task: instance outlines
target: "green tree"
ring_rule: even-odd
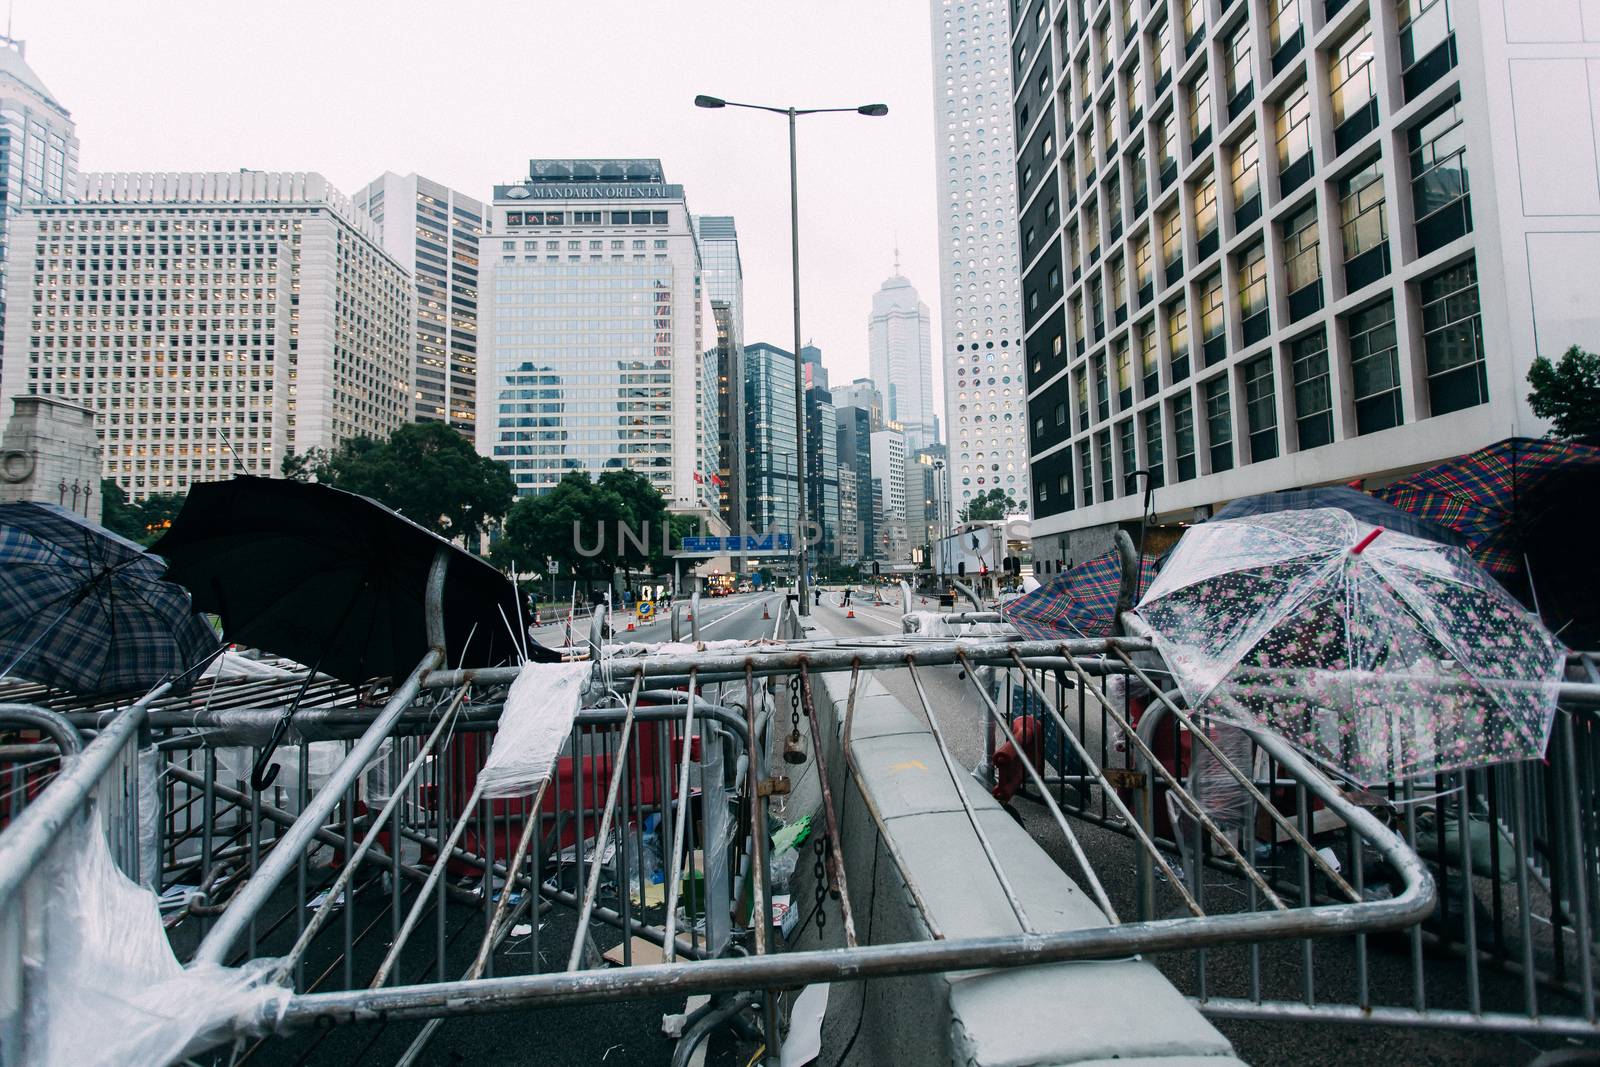
[[[506,464],[480,456],[458,432],[441,423],[414,423],[401,426],[386,442],[363,437],[347,441],[335,450],[312,450],[302,455],[285,457],[281,472],[290,479],[316,481],[374,498],[442,536],[472,541],[509,511],[515,498],[515,484]]]
[[[1542,355],[1535,359],[1527,376],[1531,389],[1528,399],[1535,415],[1552,421],[1552,436],[1571,439],[1600,434],[1600,356],[1573,344],[1555,363]]]
[[[526,566],[533,561],[555,560],[590,585],[596,578],[608,579],[621,562],[616,525],[628,515],[623,499],[613,490],[595,484],[585,471],[570,471],[547,493],[519,498],[509,512],[492,556],[498,565],[508,568],[514,564]]]
[[[603,471],[596,486],[600,491],[614,494],[621,506],[623,522],[632,537],[623,537],[613,528],[607,530],[607,536],[619,535],[616,560],[623,573],[625,587],[631,591],[633,571],[651,567],[654,560],[659,557],[663,530],[670,528],[665,499],[646,477],[628,468]]]
[[[151,544],[164,533],[183,506],[186,494],[176,493],[162,493],[149,496],[134,505],[140,529],[139,535],[135,539],[146,545]]]
[[[1008,515],[1021,511],[1020,507],[1008,492],[996,487],[979,494],[961,510],[959,517],[961,522],[968,522],[1003,519]]]
[[[135,507],[129,503],[126,493],[114,479],[102,479],[101,487],[102,499],[101,525],[112,532],[128,539],[138,541],[144,532]]]

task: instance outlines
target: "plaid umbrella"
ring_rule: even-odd
[[[1038,589],[1003,606],[1001,612],[1023,636],[1038,640],[1050,640],[1066,637],[1102,637],[1111,635],[1114,629],[1116,607],[1122,579],[1121,556],[1113,550],[1075,567]],[[1154,576],[1155,560],[1145,559],[1140,589],[1148,588]]]
[[[145,689],[181,674],[210,655],[219,643],[208,623],[194,615],[189,595],[180,587],[162,579],[165,564],[139,547],[74,513],[50,504],[26,502],[0,505],[0,676],[22,678],[89,696]]]
[[[1600,474],[1600,447],[1548,439],[1511,438],[1427,469],[1377,491],[1376,496],[1393,506],[1463,535],[1472,556],[1486,569],[1499,574],[1516,574],[1522,570],[1520,542],[1524,531],[1556,501],[1562,476],[1582,472]]]

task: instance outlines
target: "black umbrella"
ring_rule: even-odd
[[[435,554],[442,547],[450,553],[443,594],[443,619],[448,661],[469,668],[500,665],[524,654],[537,661],[559,661],[560,655],[528,639],[526,619],[515,585],[496,568],[373,500],[318,484],[244,476],[229,481],[195,484],[171,528],[153,548],[169,560],[168,578],[187,586],[198,605],[221,616],[228,640],[249,644],[298,661],[353,684],[408,675],[429,650],[425,609],[426,582]],[[287,727],[287,712],[275,738]]]
[[[48,503],[19,502],[0,505],[0,676],[23,678],[87,696],[142,690],[184,675],[210,658],[220,644],[207,622],[197,617],[187,592],[163,579],[164,564],[137,545],[75,513]]]
[[[1242,497],[1230,502],[1211,517],[1215,520],[1232,519],[1283,511],[1335,508],[1345,511],[1365,523],[1448,546],[1465,547],[1465,541],[1461,536],[1434,523],[1401,510],[1370,494],[1345,486],[1332,486],[1290,490]]]

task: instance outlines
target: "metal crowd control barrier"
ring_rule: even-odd
[[[18,949],[30,918],[28,880],[68,823],[100,811],[122,869],[163,894],[170,937],[181,958],[232,964],[271,958],[274,977],[295,992],[282,1011],[237,1021],[250,1042],[302,1058],[352,1056],[366,1047],[339,1024],[384,1022],[400,1062],[415,1062],[447,1018],[498,1011],[712,993],[717,1019],[750,1015],[774,1063],[782,1040],[778,991],[809,983],[1152,954],[1208,1013],[1594,1035],[1592,948],[1600,852],[1595,826],[1599,754],[1589,710],[1564,711],[1547,767],[1515,766],[1438,782],[1432,824],[1416,788],[1380,800],[1338,787],[1274,737],[1229,734],[1162,695],[1158,664],[1140,639],[1039,642],[998,639],[805,642],[784,604],[771,641],[726,651],[597,657],[591,685],[555,773],[533,796],[487,801],[476,786],[515,669],[449,670],[437,649],[386,695],[325,681],[316,704],[297,713],[287,772],[264,794],[248,789],[249,755],[302,677],[206,684],[179,698],[159,692],[121,711],[58,705],[51,713],[94,737],[49,783],[14,790],[0,846],[0,970],[26,1003],[31,977]],[[855,686],[867,670],[907,671],[952,781],[973,783],[957,766],[926,685],[941,666],[964,673],[977,713],[1003,733],[1022,715],[1044,723],[1041,746],[1017,745],[1031,793],[1065,846],[1062,864],[1101,908],[1106,926],[1038,931],[1013,893],[1016,934],[947,940],[912,878],[905,886],[928,920],[926,941],[857,944],[838,828],[826,793],[817,822],[828,859],[824,900],[848,931],[843,949],[789,952],[771,926],[768,801],[782,786],[767,770],[769,689],[794,680],[818,760],[825,730],[841,729],[848,774]],[[816,674],[849,671],[852,697],[839,723],[827,721],[813,694]],[[58,758],[41,741],[0,748],[11,782]],[[1454,958],[1468,969],[1471,996],[1460,1006],[1439,1002],[1432,976]],[[1088,848],[1080,837],[1087,824],[1116,831],[1128,853]],[[0,1042],[9,1051],[24,1014],[0,1016]],[[1299,966],[1297,988],[1275,986],[1284,958]],[[983,839],[996,880],[1006,886],[1006,858]],[[1332,965],[1353,989],[1319,986]],[[1503,996],[1507,980],[1527,998],[1516,1011]],[[1129,690],[1152,694],[1142,713]]]

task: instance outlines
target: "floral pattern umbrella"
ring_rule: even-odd
[[[1228,723],[1271,730],[1336,772],[1367,786],[1450,769],[1542,756],[1548,740],[1566,653],[1558,641],[1461,550],[1372,526],[1339,509],[1321,508],[1211,521],[1188,530],[1137,608],[1191,707]]]

